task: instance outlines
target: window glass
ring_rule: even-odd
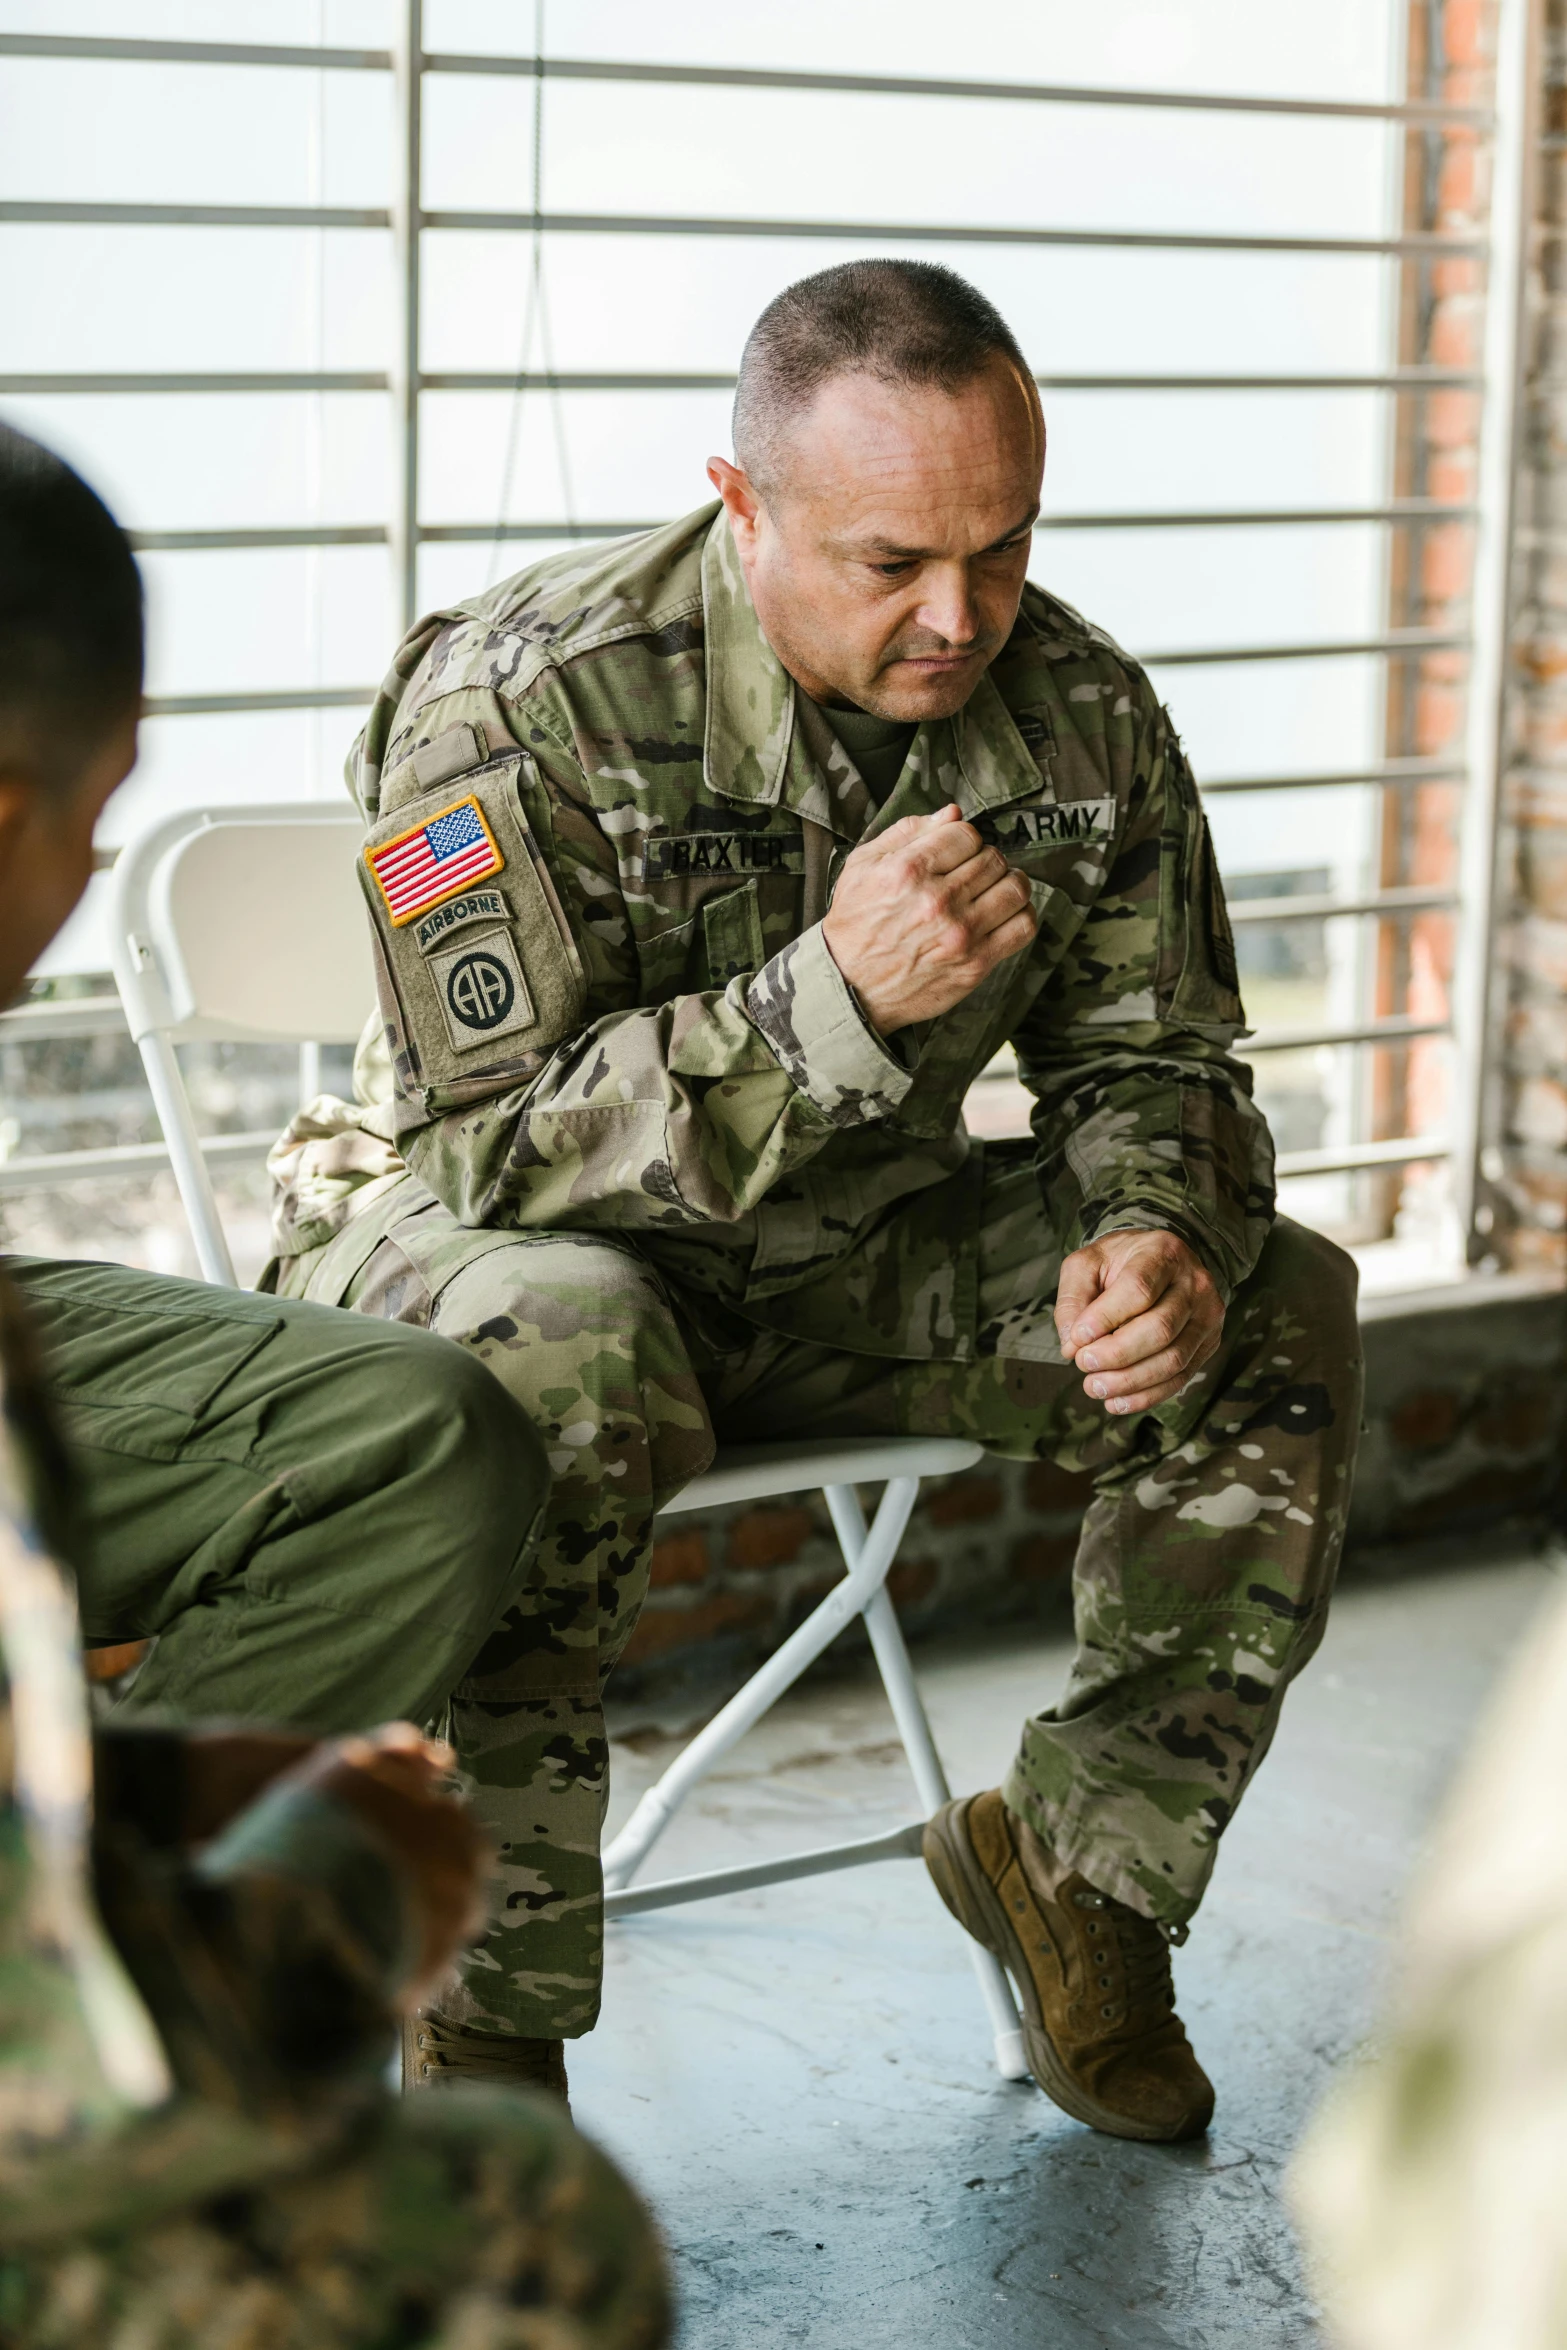
[[[425,77],[423,204],[434,213],[530,210],[578,215],[903,225],[907,238],[429,229],[421,240],[422,365],[430,375],[708,375],[692,387],[428,388],[420,402],[421,520],[475,533],[420,550],[420,603],[455,602],[593,527],[657,522],[706,500],[705,458],[728,449],[728,382],[757,311],[795,277],[866,251],[944,261],[994,298],[1043,377],[1379,374],[1395,349],[1400,264],[1382,255],[1005,244],[924,236],[934,226],[1378,240],[1400,215],[1402,136],[1384,122],[1171,108],[546,77],[536,172],[534,75]],[[140,533],[384,530],[391,519],[397,295],[389,230],[41,223],[0,225],[1,413],[64,451]],[[1379,522],[1088,527],[1080,517],[1380,506],[1393,478],[1392,404],[1380,391],[1063,389],[1046,382],[1050,459],[1032,574],[1142,655],[1377,640],[1389,627],[1392,534]],[[1322,0],[1304,41],[1297,14],[1244,1],[980,0],[956,28],[946,0],[846,10],[839,0],[683,0],[658,12],[616,0],[497,8],[492,0],[425,0],[427,50],[548,58],[1383,102],[1398,84],[1398,9]],[[1330,1154],[1370,1138],[1438,1130],[1447,1113],[1450,1050],[1442,1037],[1381,1045],[1320,1040],[1383,1015],[1443,1017],[1454,917],[1430,906],[1383,918],[1288,914],[1441,871],[1460,791],[1434,783],[1403,830],[1391,786],[1211,794],[1208,813],[1237,916],[1238,963],[1259,1048],[1291,1033],[1316,1040],[1254,1053],[1258,1090],[1285,1154]],[[342,758],[399,628],[386,548],[377,544],[148,551],[153,697],[350,695],[339,707],[154,715],[105,841],[182,804],[336,793]],[[395,194],[395,90],[388,72],[0,56],[0,198],[24,202],[389,207]],[[1160,662],[1152,673],[1204,781],[1373,769],[1389,737],[1388,663],[1355,652],[1324,659]],[[383,0],[0,0],[0,33],[387,48],[402,12]],[[1287,1177],[1291,1211],[1355,1236],[1439,1221],[1440,1178],[1329,1170]],[[35,380],[69,373],[216,376],[277,372],[368,376],[358,389],[61,391]],[[47,967],[102,970],[101,889]]]
[[[1309,40],[1295,11],[1258,6],[1255,0],[1203,0],[1199,7],[1169,0],[1095,0],[1091,8],[1060,0],[988,0],[955,16],[949,0],[902,0],[896,9],[842,6],[842,0],[689,0],[652,10],[641,0],[551,0],[544,12],[546,48],[560,55],[806,70],[1320,96],[1375,102],[1386,95],[1393,64],[1393,12],[1360,0],[1320,0],[1311,10]],[[537,11],[521,6],[498,10],[491,0],[425,0],[426,46],[475,53],[531,54]]]

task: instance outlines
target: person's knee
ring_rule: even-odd
[[[456,1344],[524,1409],[543,1439],[548,1467],[557,1478],[618,1479],[623,1495],[674,1492],[709,1465],[714,1445],[706,1407],[672,1308],[655,1271],[627,1249],[589,1235],[545,1233],[485,1253],[442,1285],[432,1328]]]
[[[443,1337],[389,1325],[383,1335],[394,1343],[374,1350],[365,1365],[366,1382],[385,1392],[363,1398],[366,1411],[384,1410],[401,1427],[400,1455],[405,1481],[417,1488],[420,1520],[461,1526],[467,1573],[503,1589],[541,1515],[550,1490],[550,1473],[540,1435],[521,1406],[470,1353]]]
[[[1358,1267],[1351,1256],[1325,1235],[1280,1216],[1269,1235],[1255,1278],[1275,1293],[1314,1332],[1347,1337],[1358,1352]]]
[[[517,1399],[493,1379],[476,1356],[446,1340],[433,1337],[428,1343],[442,1351],[441,1375],[431,1403],[442,1423],[438,1438],[441,1461],[461,1483],[464,1512],[515,1545],[518,1535],[537,1522],[547,1499],[551,1480],[544,1442],[536,1426]]]

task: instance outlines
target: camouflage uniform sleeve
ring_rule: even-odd
[[[572,753],[546,735],[533,708],[505,713],[529,745],[520,795],[581,974],[580,1013],[495,1074],[446,1089],[418,1081],[404,1052],[395,1054],[397,1144],[407,1163],[461,1221],[476,1226],[639,1228],[657,1224],[731,1221],[753,1209],[780,1177],[807,1162],[836,1131],[890,1117],[914,1081],[911,1066],[871,1030],[816,925],[798,935],[755,970],[648,1005],[626,905],[616,810],[598,810]]]
[[[1272,1142],[1251,1094],[1250,1072],[1229,1050],[1245,1029],[1231,934],[1206,821],[1177,737],[1143,680],[1145,707],[1126,827],[1104,887],[1015,1039],[1022,1079],[1036,1099],[1032,1119],[1044,1196],[1066,1251],[1117,1228],[1172,1229],[1197,1251],[1227,1299],[1257,1261],[1274,1212]]]

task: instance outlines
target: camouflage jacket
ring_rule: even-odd
[[[1272,1213],[1271,1144],[1231,1045],[1243,1028],[1231,940],[1205,822],[1177,740],[1141,669],[1070,608],[1030,585],[1010,640],[957,717],[920,726],[895,789],[878,809],[819,709],[798,690],[764,639],[721,511],[710,506],[661,531],[548,561],[411,632],[354,751],[349,776],[369,825],[362,877],[375,925],[396,1147],[458,1219],[475,1227],[593,1227],[627,1234],[679,1283],[753,1320],[821,1341],[907,1356],[963,1354],[972,1336],[962,1297],[979,1160],[961,1121],[966,1088],[1007,1043],[1030,1093],[1045,1217],[1063,1250],[1116,1226],[1170,1227],[1190,1239],[1228,1293],[1256,1261]],[[943,1017],[883,1041],[869,1026],[825,945],[821,924],[843,856],[902,817],[954,801],[1031,881],[1039,938]]]
[[[391,2049],[388,1994],[404,1960],[408,1922],[393,1864],[350,1814],[311,1791],[282,1785],[261,1796],[198,1854],[184,1846],[180,1823],[187,1773],[201,1766],[178,1730],[91,1728],[71,1583],[58,1561],[69,1484],[28,1331],[14,1293],[0,1272],[0,2249],[97,2226],[133,2224],[294,2167],[356,2120]]]

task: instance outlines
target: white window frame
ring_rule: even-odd
[[[1464,785],[1460,867],[1454,889],[1386,889],[1351,898],[1240,901],[1231,911],[1239,922],[1453,908],[1459,929],[1449,1020],[1373,1019],[1343,1026],[1258,1033],[1248,1054],[1451,1034],[1454,1048],[1449,1132],[1280,1155],[1281,1175],[1316,1175],[1448,1159],[1461,1260],[1482,1260],[1489,1244],[1477,1225],[1482,1163],[1498,1138],[1497,827],[1503,761],[1529,196],[1538,138],[1539,0],[1499,0],[1496,100],[1492,114],[1434,103],[1313,100],[870,75],[428,52],[423,45],[423,0],[397,0],[393,50],[0,33],[0,55],[280,68],[393,75],[396,93],[396,191],[391,208],[0,201],[0,222],[390,229],[395,252],[396,321],[391,369],[382,371],[0,374],[0,394],[386,391],[396,427],[392,511],[384,525],[140,532],[134,542],[144,551],[387,544],[401,624],[416,619],[418,551],[425,543],[614,536],[660,518],[591,525],[546,520],[457,525],[423,518],[420,503],[421,398],[426,391],[724,389],[731,375],[645,372],[525,374],[422,369],[420,323],[423,240],[453,231],[799,238],[885,244],[1011,244],[1406,255],[1488,251],[1485,353],[1481,372],[1423,368],[1354,374],[1056,375],[1039,378],[1045,391],[1405,390],[1455,385],[1483,391],[1476,508],[1431,505],[1432,517],[1476,524],[1471,626],[1466,633],[1411,629],[1335,643],[1178,647],[1142,655],[1160,667],[1369,654],[1391,659],[1462,648],[1470,663],[1464,758],[1386,759],[1350,773],[1251,777],[1207,785],[1207,793],[1446,780]],[[1387,121],[1423,129],[1469,124],[1490,138],[1492,191],[1488,238],[1419,233],[1363,238],[600,215],[427,209],[421,198],[422,99],[429,74],[845,92]],[[1193,527],[1419,519],[1422,501],[1262,512],[1052,514],[1041,528]],[[148,697],[147,715],[364,707],[372,688],[305,687]],[[114,1002],[30,1006],[0,1016],[0,1036],[74,1035],[118,1025]],[[126,1172],[127,1151],[62,1154],[49,1173]],[[0,1165],[0,1190],[38,1180],[39,1160]],[[130,1146],[138,1164],[160,1160],[161,1145]]]

